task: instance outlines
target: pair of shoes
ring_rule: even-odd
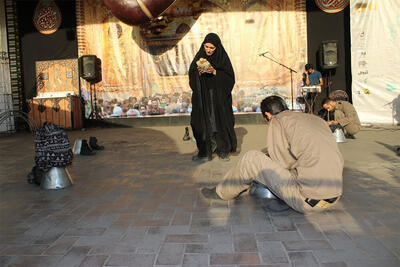
[[[220,152],[219,154],[218,152],[219,159],[223,161],[230,161],[229,154],[224,152]]]
[[[187,127],[185,127],[185,133],[183,137],[183,141],[187,141],[191,139],[190,136],[189,132],[189,128]]]
[[[205,188],[207,187],[201,189],[202,196],[203,195],[205,198],[209,199],[222,200],[216,192],[216,187],[210,188]]]
[[[96,137],[90,137],[89,142],[90,148],[93,150],[104,150],[104,146],[100,146],[97,144],[97,140],[98,141]]]
[[[264,211],[270,212],[271,211],[276,212],[280,212],[288,210],[290,208],[285,202],[280,199],[265,199],[264,204],[262,207]]]
[[[345,138],[350,139],[356,139],[354,135],[346,133]]]
[[[42,180],[43,180],[44,175],[44,171],[40,169],[36,166],[34,166],[29,174],[28,173],[27,179],[28,183],[33,184],[35,184],[40,185]]]
[[[97,153],[90,148],[86,139],[83,139],[82,142],[80,151],[80,155],[91,156],[96,154]]]

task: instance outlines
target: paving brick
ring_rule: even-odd
[[[346,261],[347,266],[350,267],[374,267],[378,266],[391,267],[396,267],[400,266],[400,261],[395,259],[390,259],[388,260],[384,259],[380,259],[378,260],[350,260]]]
[[[281,242],[275,241],[268,241],[264,242],[260,242],[258,243],[258,247],[262,260],[263,263],[271,264],[282,263],[287,263],[289,262],[287,257],[286,252]]]
[[[258,250],[257,245],[254,234],[234,234],[233,238],[234,242],[234,246],[235,252],[257,252]]]
[[[108,245],[113,244],[119,240],[120,240],[120,237],[118,236],[106,236],[103,235],[99,236],[82,236],[73,244],[76,246],[95,246],[100,244],[104,245]]]
[[[295,231],[297,230],[292,221],[289,217],[281,216],[272,216],[271,218],[273,226],[274,226],[277,231]]]
[[[0,256],[0,266],[7,266],[7,264],[8,264],[16,257],[12,256]]]
[[[167,226],[170,224],[170,220],[168,219],[160,219],[142,220],[137,219],[131,224],[134,226]]]
[[[349,260],[360,260],[371,259],[371,257],[366,253],[360,249],[356,248],[352,248],[354,249],[323,249],[314,251],[313,253],[319,262],[325,263],[334,262],[338,260],[339,259],[346,262]]]
[[[133,266],[148,267],[153,266],[154,261],[155,257],[155,254],[134,254],[126,255],[112,254],[108,259],[106,262],[106,266]]]
[[[348,265],[344,262],[333,262],[331,263],[323,263],[319,265],[322,267],[347,267]]]
[[[288,255],[291,262],[294,267],[312,267],[314,266],[319,267],[319,265],[318,263],[311,252],[289,252]]]
[[[91,256],[86,256],[82,262],[79,266],[80,267],[96,267],[103,266],[106,261],[108,257],[107,255],[95,255]]]
[[[57,255],[58,256],[51,255],[53,256],[21,256],[17,257],[10,262],[7,266],[8,267],[18,267],[25,266],[34,267],[53,266],[57,266],[57,262],[60,260],[61,256]]]
[[[69,248],[73,246],[75,242],[80,238],[78,237],[71,237],[63,236],[55,242],[44,252],[44,254],[49,255],[64,255],[69,249]]]
[[[208,235],[200,234],[175,234],[173,235],[167,235],[165,239],[166,242],[177,243],[204,243],[208,241]]]
[[[23,246],[10,246],[6,248],[1,251],[1,255],[40,255],[49,247],[46,245],[27,245]]]
[[[143,254],[148,253],[150,254],[158,252],[160,247],[164,242],[165,235],[145,235],[143,239],[138,243],[139,242],[126,241],[124,241],[129,243],[126,243],[137,247],[137,253],[139,253]]]
[[[171,224],[174,225],[189,225],[189,224],[191,220],[191,213],[179,212],[181,213],[176,213],[173,218]]]
[[[88,254],[91,255],[101,255],[120,254],[134,254],[136,251],[137,247],[133,245],[128,244],[124,244],[117,242],[116,243],[112,243],[107,245],[101,244],[100,244],[93,246]]]
[[[388,236],[384,235],[386,236],[379,236],[378,239],[384,246],[392,250],[400,249],[400,235],[392,235]]]
[[[394,258],[395,256],[376,239],[373,237],[358,237],[354,239],[357,246],[374,258]]]
[[[207,254],[184,254],[184,256],[182,266],[185,267],[201,267],[208,266],[209,264],[209,255]]]
[[[298,230],[305,240],[322,240],[326,239],[322,233],[320,229],[316,224],[307,223],[305,224],[296,224],[296,226],[298,229]]]
[[[182,264],[183,255],[184,249],[184,245],[182,244],[164,244],[161,248],[157,258],[156,261],[156,265],[178,265]]]
[[[336,230],[331,230],[323,231],[324,235],[326,236],[328,241],[333,247],[333,248],[340,249],[344,249],[348,248],[350,249],[356,247],[355,241],[351,239],[348,234],[347,234],[343,231],[339,229],[334,229]]]
[[[256,234],[256,239],[258,242],[271,241],[292,241],[301,240],[301,238],[297,231],[281,231],[277,232],[259,233]]]
[[[332,248],[330,244],[327,241],[323,240],[298,240],[296,241],[284,241],[283,244],[287,251],[300,251],[311,250],[328,249]]]
[[[38,238],[37,236],[31,236],[24,234],[13,234],[11,235],[7,234],[4,234],[0,235],[0,244],[3,245],[18,245],[31,244],[34,240]]]
[[[210,265],[216,265],[235,264],[251,264],[255,265],[260,263],[260,261],[259,257],[257,253],[226,253],[222,254],[211,254],[210,257]]]
[[[65,232],[65,236],[97,236],[101,235],[105,232],[106,228],[93,228],[90,227],[86,228],[72,228],[68,230]]]
[[[161,234],[165,235],[182,234],[190,234],[190,227],[186,225],[172,225],[170,226],[162,226],[152,227],[148,227],[147,234],[150,235],[157,235]]]
[[[233,253],[233,244],[231,243],[209,243],[207,244],[187,244],[185,248],[185,253]]]
[[[85,247],[81,246],[83,247],[72,247],[65,256],[63,256],[57,264],[57,266],[62,267],[70,267],[79,266],[85,258],[88,253],[90,249],[90,247]]]
[[[271,264],[263,265],[265,264],[255,265],[238,265],[238,267],[292,267],[292,264],[286,263],[288,264]]]

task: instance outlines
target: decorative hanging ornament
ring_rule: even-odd
[[[40,33],[45,34],[51,34],[58,30],[61,24],[62,18],[60,10],[54,0],[39,0],[39,1],[35,8],[33,18],[33,22],[35,27]]]
[[[114,16],[121,20],[123,22],[129,25],[140,25],[148,22],[155,19],[173,4],[176,0],[104,0],[104,4],[110,9]]]
[[[330,13],[336,13],[341,11],[349,5],[350,0],[315,0],[315,2],[319,8],[325,12]]]

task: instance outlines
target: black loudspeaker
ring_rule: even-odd
[[[93,82],[97,80],[99,75],[98,71],[99,69],[97,66],[97,57],[94,55],[84,55],[79,58],[79,69],[80,77],[88,81]]]
[[[339,66],[338,61],[338,41],[336,40],[332,40],[330,41],[322,41],[319,52],[320,66],[324,69],[333,69],[338,67]]]

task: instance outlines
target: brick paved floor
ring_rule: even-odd
[[[69,170],[75,183],[72,187],[60,190],[43,190],[26,182],[26,177],[34,162],[33,138],[28,132],[0,137],[1,160],[0,167],[0,266],[191,266],[234,266],[238,267],[257,266],[318,266],[325,267],[358,266],[400,266],[400,159],[393,151],[394,145],[400,145],[400,132],[398,128],[364,128],[357,138],[339,146],[345,158],[344,185],[344,196],[333,210],[318,214],[304,215],[291,211],[280,213],[267,213],[262,210],[260,201],[245,195],[234,201],[207,201],[199,195],[199,187],[215,184],[245,151],[265,148],[266,127],[262,125],[236,126],[239,142],[239,152],[232,156],[230,162],[221,162],[216,157],[213,161],[200,164],[191,162],[191,156],[195,151],[195,145],[192,141],[182,142],[184,127],[90,129],[86,131],[73,131],[68,133],[70,140],[95,136],[106,149],[91,157],[76,156]]]

